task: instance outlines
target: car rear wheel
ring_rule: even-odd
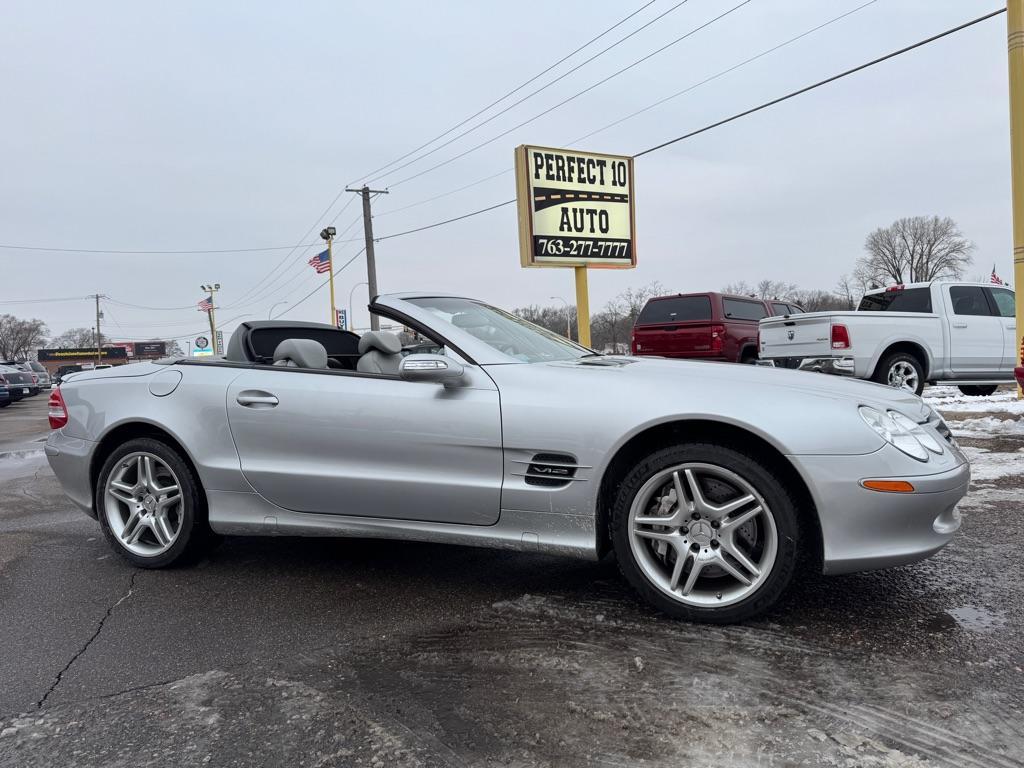
[[[992,395],[998,389],[998,385],[963,385],[958,387],[962,394],[969,396],[976,396],[983,397]]]
[[[612,512],[612,543],[623,575],[642,597],[669,616],[704,622],[727,623],[742,621],[767,611],[783,595],[795,572],[799,547],[799,528],[795,501],[759,458],[724,446],[708,443],[692,443],[660,450],[639,462],[620,485]]]
[[[197,478],[178,452],[160,440],[138,437],[122,445],[109,456],[101,469],[95,491],[95,505],[104,534],[115,551],[130,563],[142,568],[161,568],[200,553],[213,538],[206,522],[205,498]]]
[[[925,384],[923,367],[918,359],[913,355],[903,352],[897,352],[887,356],[878,364],[873,378],[875,382],[885,384],[891,387],[921,395]]]

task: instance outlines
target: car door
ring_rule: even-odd
[[[1016,329],[1015,310],[1015,296],[1012,290],[1001,287],[985,288],[990,298],[993,311],[1002,322],[1003,342],[1003,355],[1000,370],[1004,372],[1011,371],[1016,367],[1020,346]]]
[[[227,391],[228,420],[245,477],[256,491],[276,505],[299,512],[481,525],[495,524],[499,516],[502,467],[500,410],[496,386],[478,366],[466,366],[466,386],[448,388],[436,383],[404,381],[395,376],[344,371],[261,366],[240,375]]]
[[[950,305],[949,322],[950,332],[950,362],[954,375],[982,376],[998,374],[1002,362],[1004,346],[1003,327],[1004,319],[994,316],[984,287],[975,285],[953,285],[948,288]]]

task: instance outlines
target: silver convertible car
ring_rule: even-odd
[[[596,559],[613,552],[626,579],[643,598],[671,616],[716,623],[742,620],[768,610],[805,568],[835,574],[900,565],[928,558],[947,543],[961,524],[957,505],[968,489],[970,467],[941,418],[917,396],[874,384],[772,368],[600,355],[480,301],[431,293],[377,296],[370,312],[421,337],[413,351],[403,350],[398,335],[384,332],[353,333],[313,323],[266,321],[244,323],[233,335],[224,357],[143,363],[78,374],[51,395],[47,458],[69,497],[99,522],[113,549],[137,567],[158,568],[194,557],[223,534],[379,537],[495,547]]]

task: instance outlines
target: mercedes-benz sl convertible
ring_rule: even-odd
[[[479,301],[431,293],[378,296],[369,310],[416,342],[404,349],[398,335],[384,331],[356,334],[326,325],[274,321],[246,322],[233,334],[224,357],[164,360],[78,374],[51,395],[47,458],[71,500],[99,522],[113,549],[137,567],[163,567],[193,558],[223,534],[381,537],[495,547],[596,559],[613,552],[626,579],[642,597],[672,616],[715,622],[739,621],[767,610],[806,568],[835,574],[900,565],[927,558],[948,543],[961,522],[956,506],[969,487],[969,466],[941,418],[917,396],[879,385],[772,368],[599,354]]]

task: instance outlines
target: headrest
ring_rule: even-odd
[[[385,331],[370,331],[363,334],[360,338],[358,345],[358,350],[359,354],[364,354],[371,350],[375,350],[388,354],[398,354],[401,350],[401,342],[399,338],[396,334]]]
[[[293,364],[297,367],[319,369],[326,368],[328,363],[326,351],[323,345],[316,341],[309,339],[288,339],[279,343],[274,352],[274,363]]]

